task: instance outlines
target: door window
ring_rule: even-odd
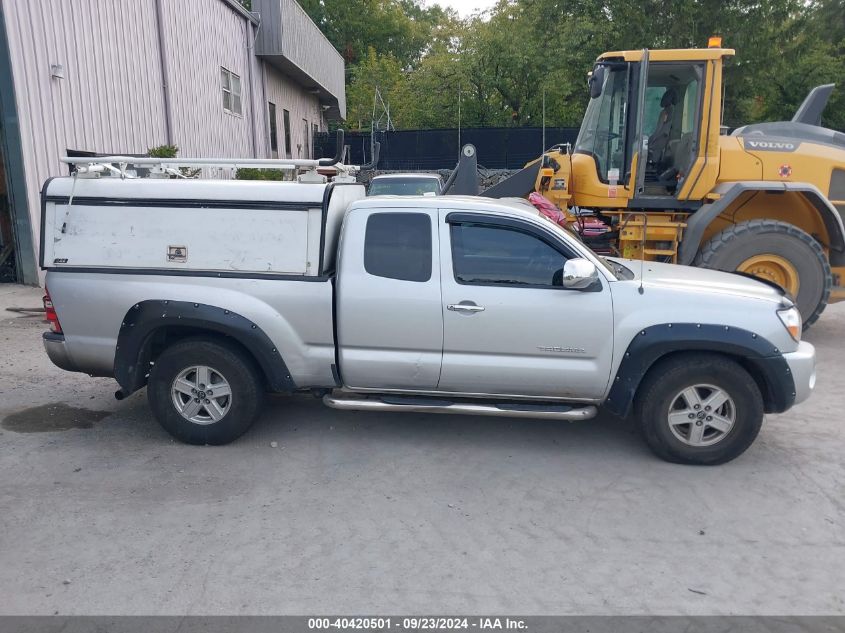
[[[368,218],[365,235],[364,264],[366,272],[372,275],[393,279],[418,282],[430,281],[432,269],[432,231],[430,218],[427,214],[402,212],[404,213],[374,213]]]
[[[648,139],[648,162],[646,172],[646,181],[659,179],[662,173],[671,183],[683,177],[694,159],[697,145],[698,123],[700,116],[700,84],[704,69],[702,64],[657,62],[649,64],[648,81],[645,94],[645,106],[643,114],[643,130]]]
[[[451,225],[451,238],[454,274],[457,282],[462,284],[543,287],[561,287],[563,268],[567,257],[547,242],[525,232],[509,228],[466,224]]]

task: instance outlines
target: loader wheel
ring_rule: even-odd
[[[793,298],[802,316],[805,329],[815,322],[826,307],[832,284],[832,274],[829,264],[820,244],[811,235],[788,223],[767,219],[761,219],[737,223],[727,228],[714,236],[703,245],[692,265],[721,270],[745,272],[775,283],[784,288]]]

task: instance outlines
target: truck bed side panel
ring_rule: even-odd
[[[334,341],[332,319],[332,284],[328,278],[315,278],[311,281],[275,279],[229,278],[49,271],[46,282],[65,334],[67,350],[73,362],[80,370],[97,375],[112,376],[116,342],[124,316],[138,302],[148,300],[188,301],[216,306],[236,312],[258,325],[278,348],[297,387],[329,386],[334,383],[331,366],[334,362]]]

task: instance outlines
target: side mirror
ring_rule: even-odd
[[[567,260],[563,268],[562,285],[564,288],[580,290],[588,288],[594,284],[598,279],[598,272],[595,265],[587,259],[579,258]]]
[[[594,99],[601,96],[604,82],[606,69],[605,66],[597,65],[590,75],[588,82],[590,98]]]

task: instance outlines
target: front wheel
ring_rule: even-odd
[[[174,344],[162,352],[151,369],[148,385],[148,401],[158,421],[174,437],[186,443],[202,445],[219,445],[231,442],[247,431],[259,415],[263,398],[263,390],[260,377],[251,358],[237,347],[222,341],[202,339],[189,339]]]
[[[727,271],[738,271],[776,283],[791,295],[800,311],[805,328],[815,322],[826,307],[833,281],[831,269],[821,245],[811,235],[789,223],[767,219],[758,219],[743,222],[730,226],[712,237],[701,249],[692,265]]]
[[[741,366],[729,359],[718,355],[698,354],[672,357],[660,362],[651,369],[638,390],[636,411],[645,441],[655,454],[667,461],[684,464],[713,465],[727,462],[739,456],[753,443],[761,427],[764,413],[761,393],[754,379]]]

